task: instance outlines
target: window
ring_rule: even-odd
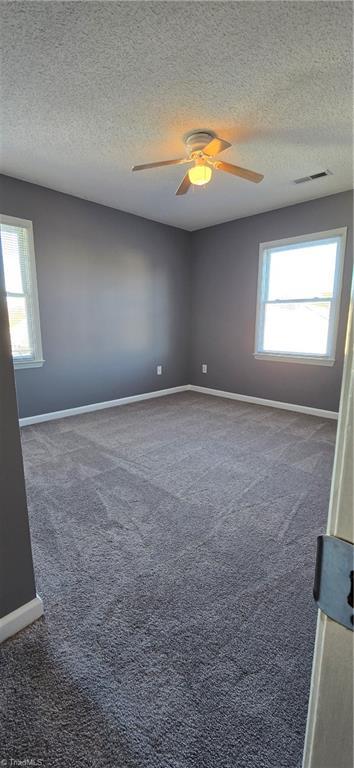
[[[260,246],[255,357],[262,359],[333,365],[335,357],[335,349],[340,301],[341,283],[346,237],[346,228],[262,244]]]
[[[38,301],[32,223],[29,221],[6,216],[0,216],[1,245],[3,257],[6,293],[10,327],[10,332],[14,364],[16,368],[34,367],[43,365]]]

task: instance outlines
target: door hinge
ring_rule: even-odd
[[[354,544],[334,536],[323,535],[318,537],[315,578],[313,594],[319,609],[332,619],[353,631],[354,627],[354,595],[353,591],[354,563]]]

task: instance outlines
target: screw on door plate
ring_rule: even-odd
[[[350,573],[350,580],[351,584],[350,591],[347,598],[347,601],[351,608],[354,608],[354,571],[353,569]],[[351,618],[351,622],[353,626],[354,624],[354,614],[352,614]]]

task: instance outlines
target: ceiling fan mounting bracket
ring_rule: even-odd
[[[204,131],[195,131],[185,135],[184,140],[185,145],[190,153],[201,152],[207,145],[211,140],[215,138],[214,132]]]

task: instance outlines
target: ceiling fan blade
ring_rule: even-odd
[[[165,166],[176,165],[191,162],[190,158],[181,158],[177,159],[169,160],[164,161],[156,162],[133,166],[132,171],[137,171],[159,167]]]
[[[203,153],[209,156],[214,156],[225,150],[232,145],[228,142],[223,140],[216,137],[209,142],[203,149]]]
[[[184,177],[176,192],[176,195],[183,195],[187,193],[191,186],[191,183],[189,177],[188,172],[187,172]]]
[[[263,175],[241,167],[236,166],[232,164],[226,163],[222,161],[215,161],[213,164],[216,169],[221,170],[236,176],[241,177],[253,182],[257,183],[261,182],[264,177]]]

